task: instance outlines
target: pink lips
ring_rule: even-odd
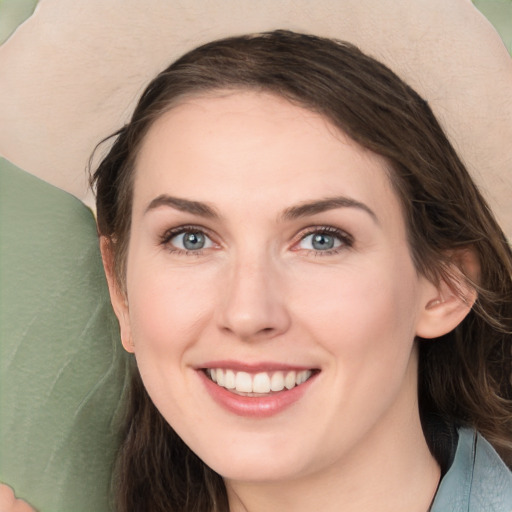
[[[207,391],[216,403],[228,411],[239,416],[259,418],[266,418],[278,414],[299,400],[309,389],[317,374],[317,371],[305,382],[292,388],[270,393],[266,396],[245,396],[237,394],[213,382],[205,373],[205,368],[224,368],[251,373],[283,371],[303,371],[311,368],[293,366],[271,363],[245,364],[231,361],[213,361],[205,364],[202,368],[198,368],[197,372]]]

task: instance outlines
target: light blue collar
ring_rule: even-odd
[[[455,457],[451,466],[441,482],[430,512],[512,512],[512,474],[493,448],[482,436],[471,429],[461,427]]]

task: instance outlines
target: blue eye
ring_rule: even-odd
[[[325,252],[334,251],[343,246],[351,247],[351,240],[349,236],[337,230],[318,230],[309,233],[302,238],[298,245],[298,249],[310,250],[318,252]]]
[[[191,230],[186,230],[176,234],[168,239],[168,243],[178,250],[189,251],[197,251],[209,248],[213,246],[212,240],[201,231]]]

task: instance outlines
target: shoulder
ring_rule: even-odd
[[[458,444],[453,462],[440,484],[431,512],[512,512],[512,473],[503,462],[490,444],[479,434],[473,430],[462,427],[459,431]]]

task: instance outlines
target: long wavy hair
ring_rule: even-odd
[[[130,122],[116,133],[114,145],[90,179],[96,189],[99,233],[108,240],[119,286],[124,289],[126,253],[130,234],[134,165],[139,150],[149,129],[157,119],[187,97],[219,90],[256,90],[275,94],[299,106],[321,114],[360,145],[384,157],[390,165],[392,183],[400,200],[407,226],[408,243],[417,271],[435,283],[444,278],[457,291],[456,262],[450,257],[459,250],[471,250],[480,265],[478,283],[465,276],[467,284],[478,291],[478,298],[470,313],[456,329],[439,339],[426,341],[419,339],[419,404],[426,438],[434,455],[441,461],[442,447],[427,418],[435,418],[443,424],[472,426],[480,431],[494,446],[508,464],[512,462],[512,253],[503,233],[426,102],[388,68],[348,43],[285,31],[229,38],[204,45],[186,54],[158,75],[145,90]],[[228,510],[226,491],[221,477],[205,465],[181,440],[151,402],[134,366],[132,385],[123,432],[124,441],[120,451],[114,478],[117,511],[135,511],[224,512]]]

